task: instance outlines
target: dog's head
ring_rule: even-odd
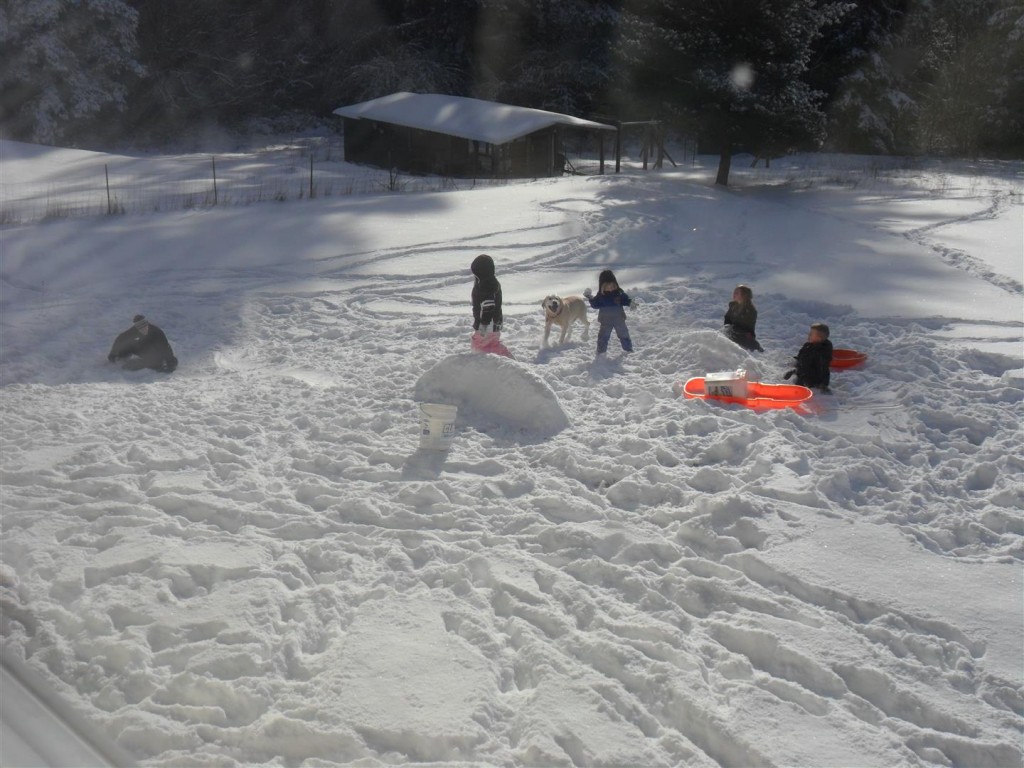
[[[559,314],[563,306],[563,302],[560,297],[553,295],[546,296],[541,303],[546,315],[553,317]]]

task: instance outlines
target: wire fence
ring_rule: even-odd
[[[78,161],[65,168],[46,171],[44,180],[0,180],[0,226],[79,217],[202,209],[217,206],[239,206],[349,195],[366,195],[393,192],[427,192],[507,185],[512,180],[488,178],[470,179],[412,175],[399,172],[356,166],[343,162],[341,146],[329,143],[309,141],[293,146],[271,148],[254,153],[234,153],[219,155],[188,155],[169,157],[129,157],[97,155],[96,162]]]
[[[35,178],[26,179],[19,173],[0,175],[0,226],[5,226],[81,217],[206,209],[218,206],[240,206],[341,196],[405,192],[435,192],[528,183],[531,179],[445,177],[416,175],[346,163],[340,137],[310,137],[250,152],[161,156],[126,156],[78,153],[73,161],[31,164]],[[589,133],[566,134],[563,144],[566,173],[584,175],[616,172],[614,132]],[[622,155],[632,166],[648,159],[643,137],[623,130]]]

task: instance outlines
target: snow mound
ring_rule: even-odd
[[[555,394],[546,383],[514,361],[491,354],[465,353],[447,357],[425,373],[418,381],[415,388],[415,396],[418,401],[456,405],[484,417],[490,417],[504,426],[551,436],[569,426],[569,421]]]
[[[700,330],[683,335],[683,351],[685,358],[684,370],[693,370],[695,376],[702,376],[709,372],[728,371],[739,369],[747,369],[753,379],[757,367],[755,361],[749,353],[726,337],[720,330]]]

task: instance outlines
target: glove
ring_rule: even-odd
[[[583,296],[587,299],[591,299],[593,294],[590,288],[586,288],[583,292]]]
[[[787,380],[791,379],[795,374],[795,369],[791,369],[784,374],[784,379]]]

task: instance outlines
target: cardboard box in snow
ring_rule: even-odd
[[[747,377],[746,370],[740,370],[720,372],[710,372],[705,375],[705,392],[707,397],[731,397],[743,399],[747,398]]]

